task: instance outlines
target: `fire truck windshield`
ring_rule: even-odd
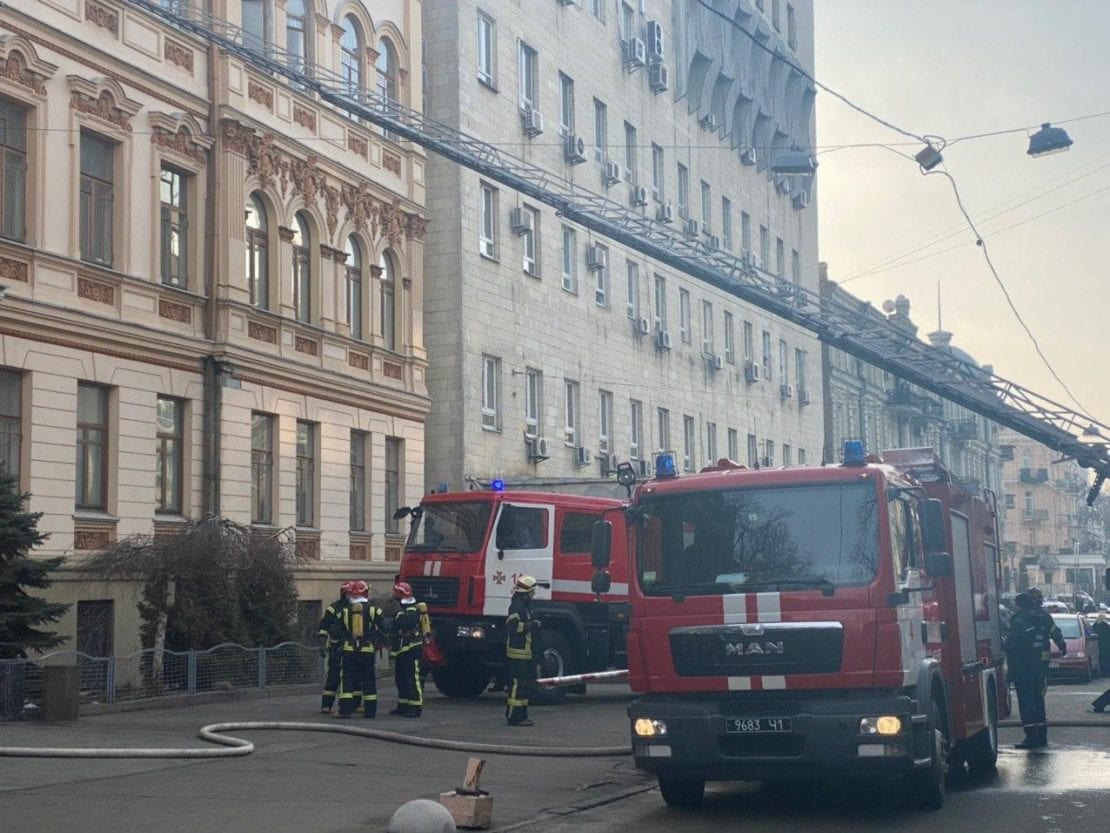
[[[735,593],[858,586],[868,585],[876,576],[879,556],[876,488],[871,483],[829,484],[672,493],[644,498],[637,547],[637,576],[642,591],[648,595],[719,595]]]
[[[480,550],[486,535],[492,512],[492,504],[485,501],[468,501],[470,502],[430,503],[422,505],[419,516],[414,519],[406,547],[408,552],[461,552],[472,553]]]

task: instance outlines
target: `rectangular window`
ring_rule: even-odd
[[[253,524],[270,524],[273,520],[272,506],[273,490],[273,446],[274,416],[255,412],[251,416],[251,455],[252,469],[251,492],[251,519]]]
[[[27,159],[27,148],[26,109],[0,98],[0,237],[23,242],[25,238]]]
[[[184,435],[183,417],[184,413],[183,401],[174,398],[158,396],[156,406],[157,431],[156,436],[156,512],[182,514],[183,441]]]
[[[751,218],[748,213],[741,211],[741,248],[748,251],[752,251],[752,233]]]
[[[654,277],[654,321],[655,329],[658,331],[667,329],[666,281],[663,276],[657,274]]]
[[[784,242],[782,238],[776,238],[776,274],[780,279],[784,279],[786,274],[785,251]]]
[[[738,431],[730,427],[727,431],[728,458],[735,462],[739,462]]]
[[[781,0],[772,0],[772,25],[776,31],[781,31]]]
[[[638,183],[638,158],[637,131],[635,127],[627,122],[624,123],[625,145],[625,165],[624,176],[625,180],[633,184]]]
[[[491,87],[496,86],[495,69],[495,24],[492,19],[479,12],[477,16],[477,70],[479,81]]]
[[[789,385],[788,364],[788,349],[786,341],[780,339],[778,347],[779,359],[779,377],[780,383],[784,386]]]
[[[540,275],[538,256],[539,251],[540,215],[538,210],[526,205],[523,209],[526,216],[530,219],[530,223],[521,236],[522,240],[522,268],[525,273],[536,277]]]
[[[784,443],[782,447],[782,459],[783,465],[788,466],[793,465],[793,454],[791,445]]]
[[[718,460],[717,437],[717,427],[715,422],[706,422],[706,453],[705,455],[707,463],[713,464]]]
[[[760,465],[768,467],[773,467],[775,458],[774,451],[775,445],[773,441],[768,439],[764,441],[764,451],[762,460],[760,461]]]
[[[543,379],[542,372],[533,368],[527,368],[525,374],[524,407],[525,431],[528,436],[542,436],[541,424]]]
[[[597,306],[605,308],[609,307],[609,269],[608,248],[599,244],[594,244],[601,266],[594,269],[596,277],[595,292],[595,302]]]
[[[111,267],[113,259],[114,169],[114,144],[82,131],[80,138],[80,251],[82,260]]]
[[[367,459],[368,433],[360,431],[352,430],[350,434],[350,451],[349,528],[353,531],[366,531],[367,477]]]
[[[680,305],[679,314],[680,318],[679,327],[679,333],[683,342],[688,343],[692,343],[692,318],[691,299],[689,291],[684,288],[679,288],[679,295]]]
[[[189,239],[187,194],[188,176],[164,164],[161,169],[160,184],[161,213],[160,226],[161,279],[163,284],[180,287],[188,286],[188,243]]]
[[[643,438],[643,407],[642,402],[635,400],[630,400],[630,441],[629,454],[631,460],[639,460],[644,451]]]
[[[401,463],[403,459],[403,440],[396,437],[387,437],[385,441],[384,490],[384,501],[385,529],[388,534],[396,534],[400,532],[400,520],[395,518],[396,511],[400,507],[402,483],[401,478]]]
[[[747,434],[747,465],[751,468],[757,468],[759,463],[758,454],[757,437],[753,434]]]
[[[787,10],[787,22],[788,46],[792,49],[796,49],[798,44],[797,37],[797,24],[796,13],[793,5],[788,3],[786,8]]]
[[[708,233],[711,228],[711,215],[712,203],[711,186],[706,181],[701,181],[701,222],[704,232]]]
[[[686,471],[691,471],[695,468],[696,449],[695,451],[696,439],[696,429],[694,417],[687,415],[683,415],[683,469]]]
[[[794,249],[791,252],[791,279],[795,285],[800,285],[801,281],[801,271],[800,256],[798,250]]]
[[[655,200],[662,202],[665,196],[664,181],[665,181],[664,164],[664,153],[663,148],[653,143],[651,147],[652,153],[652,195]]]
[[[607,106],[595,97],[594,102],[594,150],[595,160],[603,164],[609,160],[607,136]]]
[[[640,316],[639,283],[639,268],[637,263],[633,261],[626,261],[626,313],[628,318],[634,321],[638,320]]]
[[[498,196],[498,190],[489,185],[482,183],[480,187],[481,192],[480,225],[480,254],[485,257],[497,258]]]
[[[764,270],[769,270],[770,266],[770,236],[768,228],[762,225],[759,227],[760,241],[760,249],[759,253],[760,261],[760,267]]]
[[[578,446],[578,434],[580,419],[580,398],[578,382],[566,381],[565,386],[564,406],[565,410],[565,443],[569,446]]]
[[[574,134],[575,119],[574,94],[574,80],[560,71],[559,76],[560,102],[560,120],[559,125],[560,135],[565,137]]]
[[[722,215],[722,245],[727,250],[731,250],[733,246],[732,207],[731,201],[726,197],[722,197],[721,211]]]
[[[714,320],[713,307],[711,302],[702,300],[702,319],[701,323],[702,335],[702,350],[704,354],[709,355],[715,354]]]
[[[530,110],[535,106],[538,100],[538,57],[536,51],[522,41],[519,45],[519,92],[521,109]]]
[[[8,370],[0,370],[0,471],[13,475],[18,479],[21,471],[22,427],[22,377],[19,372]]]
[[[770,381],[772,377],[772,347],[771,336],[768,331],[762,331],[762,364],[765,381]]]
[[[807,462],[805,449],[799,448],[797,451],[797,459],[798,465],[802,466],[806,465]]]
[[[357,339],[363,338],[363,296],[361,262],[358,257],[352,257],[350,251],[344,266],[344,272],[346,287],[346,315],[349,326],[351,337]]]
[[[743,340],[744,362],[752,362],[755,356],[754,349],[754,332],[752,323],[748,321],[743,321]]]
[[[501,363],[499,358],[486,355],[482,360],[482,404],[481,413],[483,430],[492,431],[497,431],[501,429],[500,416],[500,385]]]
[[[735,341],[735,325],[733,313],[725,311],[724,316],[724,336],[725,358],[726,362],[734,364],[736,360]]]
[[[799,349],[795,349],[795,379],[797,390],[797,394],[800,400],[807,389],[806,370],[807,356],[806,351]]]
[[[296,466],[295,501],[296,525],[300,527],[313,527],[315,522],[316,442],[317,425],[299,419],[296,424]]]
[[[604,11],[605,0],[590,0],[591,10],[594,16],[601,20],[605,20]]]
[[[611,449],[613,418],[613,396],[612,392],[601,390],[599,394],[599,435],[598,450],[602,453],[608,453]]]
[[[568,226],[562,226],[562,284],[564,289],[571,292],[577,292],[577,265],[578,261],[577,254],[576,231]]]
[[[75,506],[79,509],[107,510],[109,436],[108,415],[108,388],[85,383],[77,383],[77,416]]]
[[[658,450],[661,452],[669,450],[670,446],[670,417],[669,410],[662,408],[657,408],[657,432]]]
[[[684,219],[688,218],[689,214],[689,173],[687,168],[680,163],[677,166],[677,187],[678,191],[677,202],[677,207],[679,215]]]

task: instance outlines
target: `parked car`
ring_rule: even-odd
[[[1074,609],[1066,602],[1058,599],[1048,599],[1043,601],[1043,609],[1052,614],[1064,614],[1073,613]]]
[[[1086,683],[1101,675],[1098,638],[1090,628],[1082,615],[1072,613],[1064,614],[1055,613],[1053,618],[1065,641],[1067,653],[1062,657],[1055,645],[1052,646],[1049,665],[1049,675],[1055,677],[1077,677]]]

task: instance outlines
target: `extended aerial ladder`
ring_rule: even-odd
[[[820,340],[1043,444],[1095,472],[1095,479],[1086,501],[1092,505],[1110,471],[1109,426],[944,350],[932,347],[896,327],[868,303],[828,299],[761,270],[729,254],[671,231],[666,225],[511,155],[493,144],[455,130],[364,87],[355,86],[327,68],[312,65],[269,44],[254,44],[250,35],[226,20],[173,3],[161,5],[153,0],[121,0],[126,4],[146,11],[178,29],[237,56],[261,72],[286,78],[299,89],[337,108],[554,208],[561,216],[815,333]]]

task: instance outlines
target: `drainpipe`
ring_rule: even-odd
[[[219,111],[217,69],[221,54],[215,45],[209,45],[207,60],[207,88],[209,103],[209,129],[215,138],[211,148],[206,173],[206,199],[205,224],[207,232],[204,285],[206,298],[205,309],[204,334],[209,350],[213,349],[217,336],[217,269],[220,262],[221,239],[217,233],[218,205],[220,186],[217,170],[223,151],[218,121]],[[202,444],[202,491],[205,516],[219,516],[221,511],[219,464],[220,454],[223,367],[210,352],[203,361],[204,440]]]

